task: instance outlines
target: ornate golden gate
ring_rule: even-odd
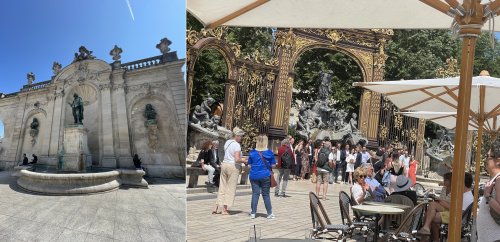
[[[212,30],[188,31],[187,36],[188,49],[187,54],[187,105],[189,113],[194,75],[194,66],[200,52],[207,48],[214,48],[223,54],[228,66],[228,75],[225,94],[223,124],[226,128],[231,129],[236,126],[251,126],[255,127],[254,133],[267,133],[272,139],[277,140],[285,136],[288,131],[294,75],[294,67],[301,55],[308,50],[318,48],[326,48],[341,52],[353,58],[359,64],[364,82],[383,81],[385,63],[387,56],[384,51],[385,45],[393,34],[393,30],[383,29],[360,30],[304,29],[279,29],[274,33],[275,37],[273,49],[274,56],[268,59],[263,58],[258,52],[242,57],[239,45],[227,41],[226,36],[227,27],[220,27]],[[381,94],[364,91],[360,101],[359,130],[368,138],[370,145],[375,146],[379,145],[379,125],[381,101]],[[422,131],[423,124],[419,124],[418,131]]]

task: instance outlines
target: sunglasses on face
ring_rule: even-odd
[[[367,177],[366,175],[362,175],[358,177],[361,178],[363,179]]]

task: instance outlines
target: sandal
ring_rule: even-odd
[[[417,232],[417,234],[424,235],[430,235],[430,231],[426,229],[422,228]]]
[[[221,214],[224,215],[230,215],[228,211],[222,211]]]

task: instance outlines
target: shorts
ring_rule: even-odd
[[[318,183],[322,184],[326,182],[327,183],[328,183],[329,175],[329,173],[327,172],[317,172],[317,183]]]
[[[441,219],[441,223],[446,224],[450,223],[449,222],[449,211],[444,211],[440,212]]]

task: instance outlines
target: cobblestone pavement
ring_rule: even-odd
[[[312,226],[308,194],[310,191],[314,191],[315,185],[308,180],[300,181],[293,181],[289,180],[288,186],[286,194],[291,197],[283,198],[276,198],[272,192],[271,202],[273,208],[273,212],[277,217],[274,219],[267,219],[262,197],[259,201],[257,213],[257,218],[253,219],[249,217],[251,198],[251,189],[238,190],[234,205],[230,210],[231,215],[211,215],[211,210],[216,200],[216,194],[188,194],[187,202],[188,214],[187,218],[188,230],[188,241],[248,241],[250,228],[254,225],[261,230],[261,238],[304,239],[309,230]],[[332,223],[336,224],[341,222],[338,198],[339,191],[349,191],[349,185],[335,184],[330,184],[328,190],[328,200],[322,202]],[[200,181],[206,181],[206,177],[200,177]]]
[[[27,193],[17,187],[15,179],[10,176],[10,172],[2,171],[0,175],[0,241],[33,241],[64,242],[93,241],[185,241],[185,204],[186,198],[184,181],[178,181],[162,179],[152,180],[149,189],[124,188],[114,191],[100,194],[81,196],[46,196]]]

